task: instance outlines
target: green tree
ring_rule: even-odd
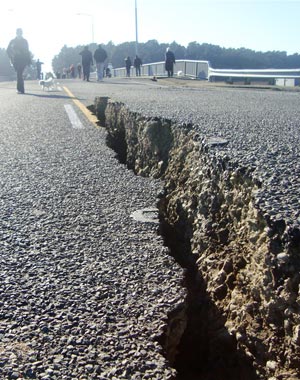
[[[129,56],[131,59],[133,64],[133,58],[135,55],[135,42],[125,42],[121,44],[117,46],[117,47],[114,51],[112,57],[112,61],[113,67],[124,67],[125,65],[125,58]]]
[[[290,56],[285,52],[277,51],[259,52],[243,47],[237,49],[231,48],[226,48],[206,43],[201,44],[195,41],[189,43],[187,47],[178,44],[174,41],[170,43],[160,43],[156,40],[149,40],[147,43],[138,43],[138,53],[144,64],[154,62],[164,61],[166,49],[169,45],[173,51],[177,60],[181,59],[202,60],[210,61],[211,66],[215,68],[220,68],[245,69],[250,68],[254,69],[273,68],[300,68],[300,56],[296,53]],[[111,41],[106,44],[102,44],[108,54],[108,62],[112,63],[113,67],[124,67],[124,61],[125,57],[130,56],[133,61],[135,54],[135,41],[125,42],[115,46]],[[83,49],[83,45],[71,48],[64,45],[60,52],[53,58],[53,67],[54,71],[61,71],[64,67],[67,68],[72,64],[77,64],[81,59],[79,52]],[[93,44],[89,46],[92,53],[97,48],[97,44]]]
[[[139,55],[141,58],[143,63],[147,63],[156,62],[162,61],[164,56],[165,50],[162,46],[163,45],[159,44],[157,40],[149,40],[148,42],[139,44],[138,47],[138,51]]]

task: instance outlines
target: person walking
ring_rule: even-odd
[[[69,69],[70,71],[70,75],[73,80],[75,77],[75,68],[74,64],[71,64]]]
[[[23,73],[26,66],[31,64],[31,57],[27,40],[23,38],[23,32],[21,28],[16,29],[16,37],[10,41],[6,51],[17,74],[17,94],[23,94],[25,93]]]
[[[67,68],[63,68],[62,73],[62,79],[67,79]]]
[[[172,77],[174,72],[175,56],[173,52],[171,51],[169,47],[168,47],[166,51],[165,58],[165,68],[168,73],[168,77]]]
[[[41,68],[44,63],[42,61],[41,63],[39,59],[37,59],[36,64],[37,74],[37,78],[38,80],[43,79],[43,74],[42,76]]]
[[[130,58],[129,55],[126,59],[125,57],[126,74],[127,77],[130,77],[130,69],[132,65],[132,63]]]
[[[90,51],[88,46],[85,46],[84,50],[83,51],[79,53],[82,57],[82,62],[83,76],[83,80],[85,80],[89,82],[90,75],[91,65],[93,65],[93,57],[91,51]]]
[[[82,73],[82,66],[80,62],[77,64],[77,70],[79,79],[81,79]]]
[[[139,58],[137,54],[134,60],[134,65],[136,72],[136,76],[141,76],[141,69],[142,61],[140,57]]]
[[[97,77],[97,81],[102,81],[103,79],[105,62],[107,58],[107,53],[101,45],[99,44],[97,49],[95,50],[94,55],[94,59],[96,63]]]

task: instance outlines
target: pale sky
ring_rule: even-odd
[[[300,0],[137,0],[138,26],[138,42],[144,42],[155,39],[160,43],[170,43],[174,41],[185,46],[190,42],[209,43],[228,48],[238,48],[243,47],[259,51],[285,51],[289,54],[300,53]],[[106,43],[110,41],[116,44],[135,40],[135,0],[39,0],[2,0],[0,18],[0,48],[6,48],[9,42],[15,35],[16,28],[21,27],[35,59],[39,59],[45,63],[43,71],[51,70],[51,61],[54,55],[58,54],[63,46],[73,47],[91,43],[93,36],[96,43]]]

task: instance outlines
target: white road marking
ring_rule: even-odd
[[[84,129],[84,127],[77,115],[72,105],[67,104],[65,105],[64,106],[66,111],[73,128],[76,129]]]

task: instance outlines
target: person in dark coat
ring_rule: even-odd
[[[173,52],[171,51],[169,47],[168,47],[166,51],[165,60],[165,68],[168,73],[168,77],[172,77],[174,72],[175,56]]]
[[[93,57],[91,52],[88,47],[86,45],[83,51],[79,53],[82,57],[82,62],[83,76],[83,80],[89,81],[90,75],[91,65],[93,65]]]
[[[139,58],[137,54],[134,60],[134,65],[136,72],[136,76],[140,76],[141,74],[141,69],[142,61],[140,57]]]
[[[130,77],[130,69],[132,65],[132,63],[130,57],[128,56],[125,60],[126,72],[126,76],[129,77]]]
[[[25,94],[23,73],[26,66],[31,64],[31,57],[27,40],[23,38],[23,32],[21,28],[16,29],[16,37],[10,41],[6,51],[17,74],[17,93],[21,94]]]
[[[37,74],[37,78],[38,80],[43,79],[43,76],[41,71],[42,65],[45,63],[41,62],[39,61],[41,60],[37,59],[36,64]]]

